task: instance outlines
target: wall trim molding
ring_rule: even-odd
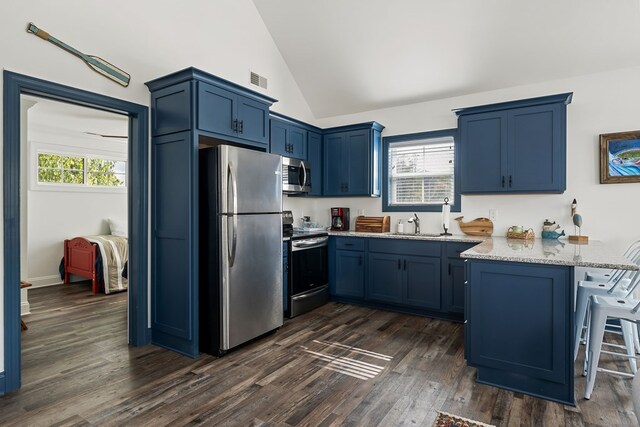
[[[0,396],[5,394],[6,387],[5,382],[5,372],[0,372]]]
[[[31,289],[52,286],[62,284],[63,282],[60,277],[60,275],[48,275],[50,276],[45,276],[29,278],[28,277],[26,281],[32,284]],[[81,280],[86,280],[85,278]]]
[[[0,394],[17,390],[21,384],[20,297],[20,216],[21,118],[20,98],[22,94],[37,96],[126,115],[129,120],[129,190],[128,195],[129,237],[129,276],[131,285],[128,294],[128,336],[130,345],[139,346],[150,343],[150,334],[148,323],[149,301],[148,297],[149,251],[148,227],[149,215],[149,108],[146,106],[4,70],[3,75],[3,191],[4,234],[3,238],[4,294],[4,378]]]

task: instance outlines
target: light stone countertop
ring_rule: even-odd
[[[558,265],[611,269],[638,270],[638,266],[600,241],[591,241],[587,244],[577,244],[571,243],[564,239],[557,240],[545,239],[532,239],[528,240],[510,239],[503,237],[493,237],[461,253],[462,258],[515,262]]]
[[[371,238],[384,238],[391,239],[414,240],[439,241],[444,242],[458,242],[479,243],[484,241],[488,237],[479,236],[459,235],[445,236],[441,236],[434,234],[427,234],[401,233],[387,232],[383,233],[367,232],[343,231],[327,231],[330,236],[352,237]]]
[[[591,241],[587,244],[574,244],[565,239],[554,240],[538,239],[521,240],[502,237],[489,237],[464,235],[442,236],[427,234],[416,235],[411,233],[375,233],[348,231],[327,231],[330,236],[416,240],[451,242],[479,243],[473,247],[460,254],[464,258],[512,262],[558,265],[612,269],[638,270],[638,266],[602,242],[598,241]]]

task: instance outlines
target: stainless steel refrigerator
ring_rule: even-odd
[[[200,349],[205,352],[220,355],[228,350],[279,327],[283,325],[282,199],[281,156],[230,146],[223,146],[200,150],[200,218],[199,255],[200,283]]]

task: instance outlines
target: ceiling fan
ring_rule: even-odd
[[[109,138],[124,139],[128,139],[128,136],[126,135],[114,135],[102,134],[93,132],[85,131],[84,133],[86,134],[103,137],[104,138]]]

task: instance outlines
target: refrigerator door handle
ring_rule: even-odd
[[[229,251],[229,267],[233,267],[235,261],[237,241],[237,206],[238,202],[237,197],[237,183],[235,175],[233,171],[233,163],[229,161],[228,168],[228,178],[227,185],[231,187],[231,191],[227,193],[232,196],[231,202],[232,212],[229,214],[232,218],[232,238],[231,245]]]

